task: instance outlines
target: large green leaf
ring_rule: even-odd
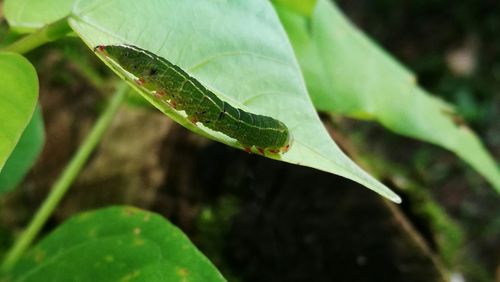
[[[283,6],[284,0],[276,4],[276,8],[291,40],[303,71],[312,100],[318,109],[337,113],[359,118],[376,120],[388,128],[400,134],[420,139],[449,149],[465,160],[485,177],[500,191],[500,172],[495,162],[482,145],[480,141],[469,128],[462,124],[454,122],[455,114],[450,106],[436,97],[432,96],[417,86],[415,76],[403,67],[349,23],[337,8],[328,0],[319,0],[313,15],[309,17],[297,12],[293,5],[294,1],[290,0],[290,6]]]
[[[149,212],[129,207],[112,207],[79,215],[67,221],[39,243],[20,261],[8,275],[7,281],[50,281],[54,282],[63,281],[174,281],[226,281],[211,263],[189,240],[179,229],[160,216]]]
[[[3,169],[0,173],[0,193],[9,191],[16,187],[26,174],[31,167],[41,151],[45,139],[43,120],[40,109],[38,107],[23,133],[17,145],[7,161]]]
[[[63,18],[69,14],[74,0],[5,0],[4,9],[5,16],[10,26],[18,32],[30,32]]]
[[[35,69],[30,62],[20,55],[11,53],[0,52],[0,172],[6,161],[16,146],[22,134],[30,120],[35,108],[38,96],[38,81]]]
[[[89,0],[76,2],[69,22],[73,28],[91,48],[103,44],[131,44],[148,50],[176,64],[232,105],[250,112],[274,117],[286,124],[290,130],[294,140],[289,152],[272,158],[312,167],[347,177],[395,201],[400,201],[399,197],[382,184],[370,176],[344,155],[332,140],[323,126],[310,100],[298,65],[286,35],[270,3],[265,0],[205,1],[187,0],[183,1],[171,0],[138,2],[131,0]],[[144,97],[173,119],[193,131],[231,146],[241,148],[236,140],[202,126],[195,126],[179,113],[162,103],[155,103],[145,92]]]

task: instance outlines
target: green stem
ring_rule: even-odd
[[[66,17],[62,19],[57,21],[37,30],[37,31],[22,38],[8,46],[0,50],[5,51],[15,52],[21,54],[28,52],[37,47],[60,38],[68,34],[71,30]]]
[[[12,267],[19,259],[35,238],[73,182],[79,173],[100,140],[103,134],[110,124],[126,94],[127,85],[124,83],[119,86],[107,107],[101,115],[92,129],[90,133],[84,141],[77,152],[66,167],[62,174],[54,184],[49,194],[25,230],[18,239],[7,254],[3,263],[0,267],[1,272],[9,271]]]

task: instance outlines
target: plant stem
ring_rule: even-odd
[[[27,227],[20,236],[7,254],[4,261],[0,267],[1,272],[9,271],[29,246],[35,238],[73,182],[79,173],[100,140],[103,134],[110,124],[127,92],[127,85],[123,82],[116,91],[108,105],[99,118],[91,131],[56,182],[53,185],[51,191]]]
[[[26,36],[4,48],[0,51],[6,51],[15,52],[21,54],[28,52],[37,47],[60,38],[64,36],[71,31],[67,18],[64,18],[43,27],[39,29],[33,33]]]

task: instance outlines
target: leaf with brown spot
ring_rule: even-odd
[[[44,239],[28,253],[21,260],[8,275],[7,280],[12,281],[186,281],[189,275],[189,281],[226,281],[218,271],[189,240],[179,229],[159,215],[133,208],[125,207],[112,207],[83,214],[67,221]],[[93,238],[88,236],[94,234]]]

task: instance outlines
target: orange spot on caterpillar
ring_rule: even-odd
[[[198,121],[197,117],[195,116],[191,116],[187,118],[190,120],[195,126]]]
[[[284,153],[288,152],[290,145],[291,144],[287,144],[287,145],[281,148],[280,147],[280,151]]]
[[[158,90],[154,91],[154,96],[157,98],[161,98],[165,96],[166,94],[166,92],[165,91],[160,89],[161,90]]]
[[[103,45],[99,45],[95,47],[94,48],[94,52],[106,53],[105,52],[105,46]]]
[[[244,151],[250,154],[252,153],[252,151],[250,147],[244,147]]]
[[[260,148],[257,148],[257,149],[261,155],[265,156],[265,152],[264,149]]]
[[[142,86],[145,84],[145,79],[143,78],[139,78],[134,81],[139,85]]]
[[[175,101],[172,99],[168,102],[172,108],[176,109],[177,108],[177,104],[176,101]]]

